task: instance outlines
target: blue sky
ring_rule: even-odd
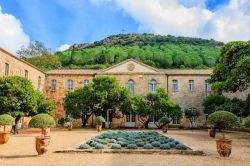
[[[20,34],[16,35],[16,39],[20,35],[25,39],[23,43],[27,46],[27,42],[38,41],[42,41],[46,46],[55,50],[60,46],[65,44],[70,45],[75,43],[92,42],[102,39],[110,35],[122,33],[122,28],[127,33],[152,33],[165,35],[169,34],[176,35],[209,38],[214,38],[223,41],[238,40],[247,40],[243,37],[247,34],[242,34],[241,36],[229,37],[230,33],[225,24],[223,28],[223,23],[227,24],[227,12],[236,12],[230,19],[238,19],[238,12],[242,12],[248,19],[249,13],[244,13],[239,6],[247,5],[250,10],[249,0],[0,0],[0,5],[1,9],[0,13],[3,17],[0,16],[0,27],[2,18],[3,25],[8,20],[7,16],[13,16],[20,29]],[[236,8],[230,8],[230,4],[235,3],[232,1],[243,1],[245,3],[239,2]],[[5,31],[0,29],[0,35],[5,32],[6,40],[8,40],[8,36]],[[240,24],[248,24],[239,20]],[[16,47],[22,43],[22,38]],[[5,44],[0,42],[0,47]],[[172,18],[176,16],[176,20]],[[173,15],[171,19],[170,15]]]

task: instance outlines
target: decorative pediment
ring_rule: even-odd
[[[137,73],[144,74],[142,73],[151,74],[161,74],[159,73],[161,72],[156,69],[143,63],[137,61],[133,59],[129,59],[127,60],[122,62],[118,64],[111,66],[111,67],[104,70],[98,73],[99,74],[120,74],[124,73],[127,74],[131,73],[132,74]]]

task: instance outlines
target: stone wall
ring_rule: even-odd
[[[27,74],[27,79],[29,79],[32,83],[35,89],[42,91],[43,91],[44,87],[45,77],[45,73],[39,69],[30,64],[23,60],[0,48],[0,77],[6,76],[5,75],[5,67],[7,63],[9,65],[8,76],[18,76],[25,77],[25,71],[27,71],[28,75]],[[40,78],[40,82],[39,80]]]

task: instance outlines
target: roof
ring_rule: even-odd
[[[12,57],[13,58],[17,59],[17,60],[22,62],[26,64],[39,71],[43,73],[45,73],[45,72],[35,66],[20,58],[16,56],[11,53],[0,47],[0,51],[3,52],[8,55]]]
[[[209,69],[203,70],[205,69],[161,69],[159,70],[165,73],[163,74],[170,75],[210,75],[212,72],[211,68],[209,71]]]
[[[52,70],[45,73],[48,74],[53,74],[57,75],[55,74],[70,75],[93,75],[100,71],[101,70],[97,70],[83,69],[63,69],[61,70]]]

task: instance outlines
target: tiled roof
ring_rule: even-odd
[[[210,75],[212,72],[212,70],[196,69],[197,70],[193,69],[186,69],[188,70],[184,69],[160,69],[161,72],[163,72],[168,75]]]
[[[63,69],[61,70],[52,70],[45,73],[48,74],[57,74],[72,75],[93,75],[97,73],[97,72],[101,70],[97,70],[83,69]]]

